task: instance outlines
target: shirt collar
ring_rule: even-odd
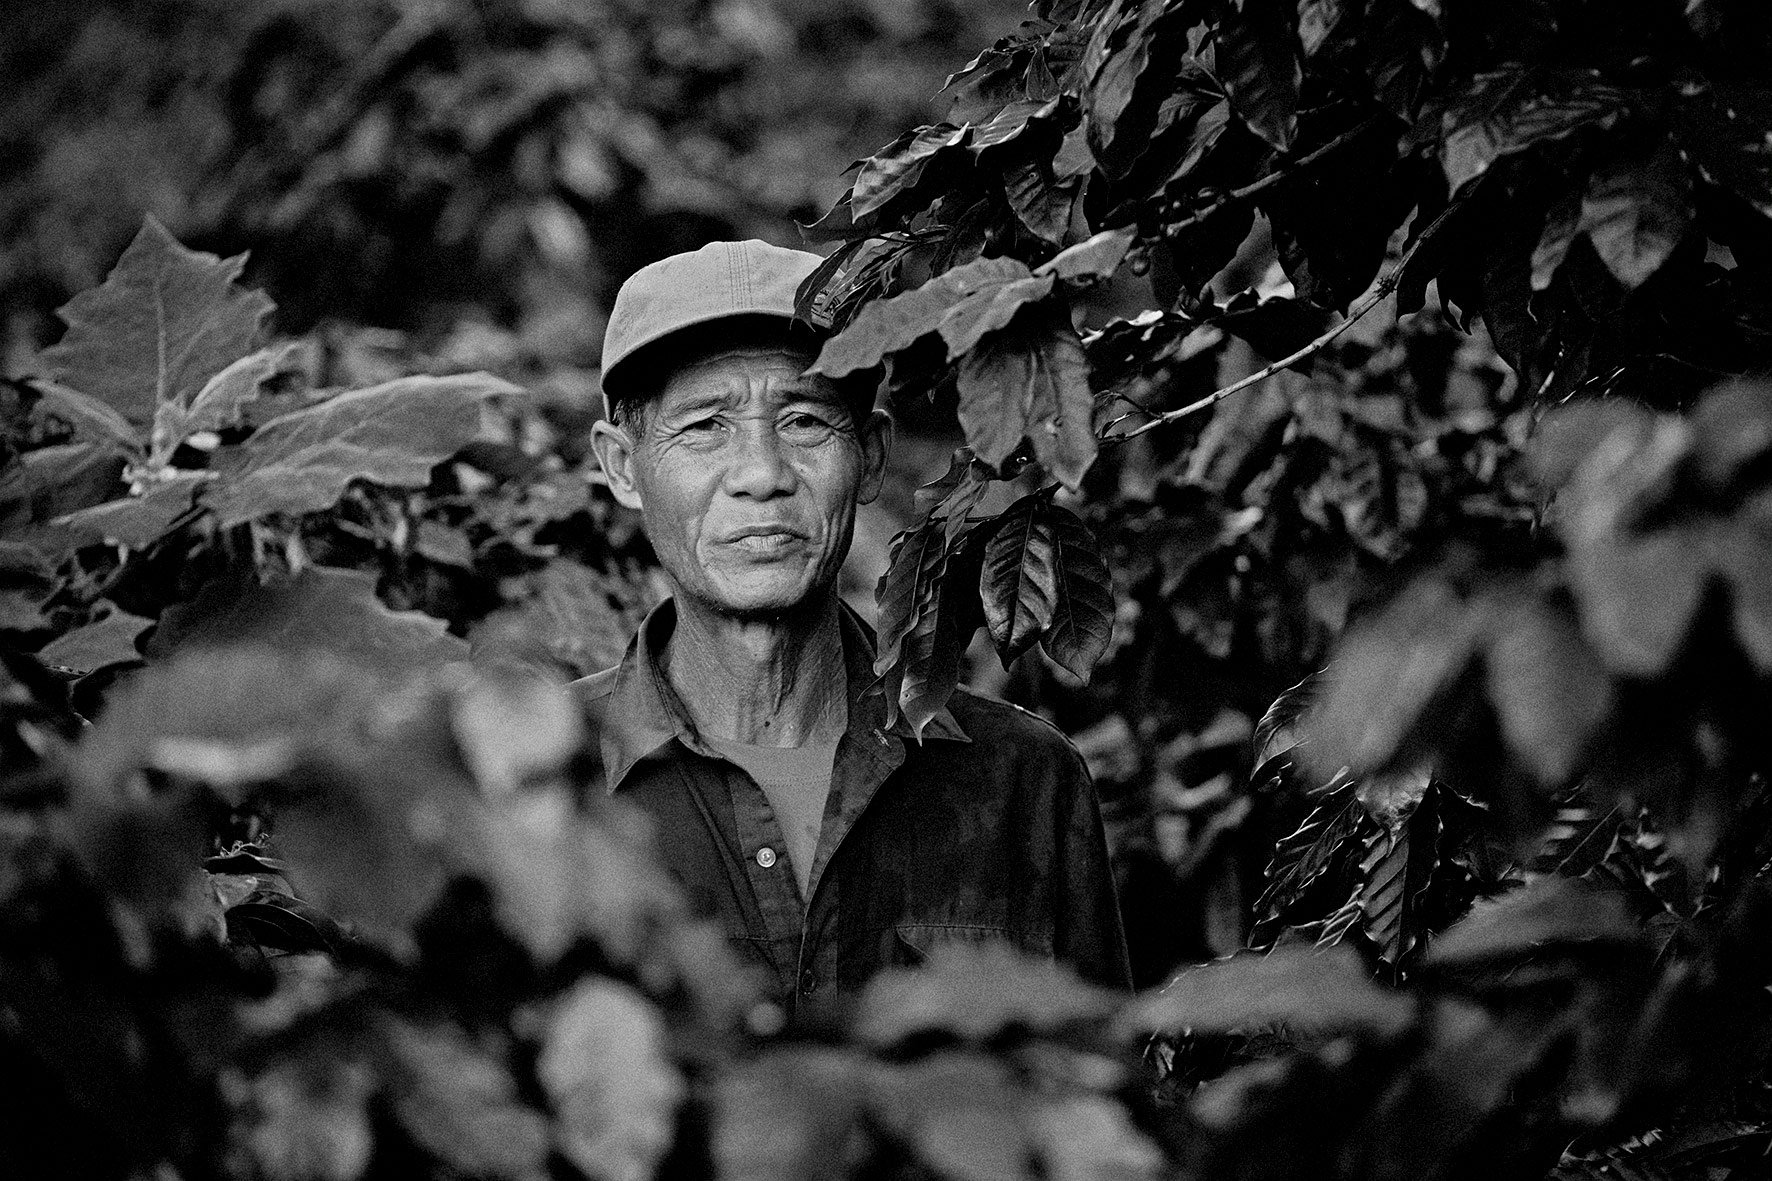
[[[691,750],[708,757],[718,757],[701,738],[692,718],[664,672],[662,656],[676,623],[675,601],[668,597],[651,610],[635,634],[617,668],[602,726],[601,750],[610,793],[617,791],[635,765],[675,739]],[[876,648],[874,633],[852,608],[839,600],[839,625],[847,674],[848,720],[846,736],[861,733],[909,738],[913,733],[902,715],[892,729],[885,726],[886,705],[882,688],[872,669]],[[967,742],[971,740],[945,706],[926,725],[922,737]]]

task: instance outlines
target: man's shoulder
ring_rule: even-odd
[[[1066,735],[1052,722],[1022,707],[962,687],[955,690],[948,702],[948,708],[978,754],[988,759],[1000,758],[1007,748],[1016,752],[1018,760],[1033,759],[1054,761],[1070,766],[1082,766],[1082,757]]]

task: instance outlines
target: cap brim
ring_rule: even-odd
[[[828,332],[794,316],[767,311],[748,311],[715,313],[675,325],[642,340],[602,373],[601,382],[605,415],[611,412],[615,404],[639,394],[651,394],[662,384],[662,374],[702,354],[704,341],[712,337],[726,343],[728,334],[742,331],[746,322],[753,322],[758,330],[758,347],[780,345],[800,349],[816,356],[828,336]]]

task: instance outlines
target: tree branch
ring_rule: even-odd
[[[1375,125],[1380,117],[1373,116],[1296,160],[1283,163],[1274,171],[1247,185],[1230,191],[1212,204],[1180,221],[1164,227],[1163,235],[1169,239],[1207,220],[1229,206],[1256,196],[1298,173],[1343,146]]]
[[[1208,408],[1230,396],[1258,384],[1282,370],[1291,368],[1319,353],[1355,323],[1369,313],[1394,292],[1414,257],[1459,206],[1460,202],[1454,202],[1441,212],[1399,259],[1396,265],[1377,282],[1371,291],[1349,310],[1343,320],[1293,353],[1192,403],[1163,413],[1127,432],[1102,436],[1103,444],[1124,442]]]

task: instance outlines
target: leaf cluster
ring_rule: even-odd
[[[542,681],[444,671],[417,675],[296,646],[231,643],[161,661],[117,693],[104,718],[74,742],[41,743],[55,789],[22,798],[9,774],[5,802],[4,1053],[15,1094],[33,1094],[31,1118],[7,1123],[6,1157],[30,1176],[58,1157],[66,1175],[125,1176],[164,1167],[186,1176],[337,1177],[428,1174],[528,1178],[569,1166],[595,1177],[649,1175],[672,1147],[685,1087],[680,1039],[742,1036],[756,1002],[751,983],[652,860],[650,831],[623,807],[586,790],[595,763],[576,707],[563,690]],[[15,704],[5,720],[14,733],[26,720]]]
[[[1652,6],[1416,4],[1397,0],[1347,0],[1299,5],[1180,1],[1049,6],[949,79],[950,117],[902,136],[856,165],[850,189],[807,235],[840,244],[801,290],[801,314],[838,329],[816,367],[833,375],[879,368],[893,397],[950,405],[974,455],[998,477],[1018,478],[1029,463],[1067,487],[1079,487],[1101,450],[1179,423],[1248,388],[1271,389],[1274,370],[1313,361],[1356,321],[1382,305],[1405,317],[1420,312],[1430,286],[1463,329],[1479,319],[1515,377],[1514,397],[1529,404],[1612,391],[1664,406],[1684,405],[1722,374],[1757,371],[1769,358],[1758,312],[1768,237],[1761,96],[1743,47],[1767,30],[1735,6],[1692,5],[1686,15]],[[1211,366],[1233,341],[1273,363],[1217,390]],[[1249,268],[1266,247],[1278,262],[1276,282]]]
[[[34,1098],[33,1120],[8,1124],[9,1160],[26,1161],[55,1137],[70,1173],[123,1177],[152,1167],[186,1176],[778,1177],[1315,1176],[1540,1174],[1575,1133],[1611,1130],[1742,1055],[1745,1013],[1763,1028],[1763,958],[1739,940],[1749,916],[1738,911],[1672,962],[1662,962],[1619,889],[1550,877],[1478,906],[1437,938],[1404,990],[1374,982],[1352,951],[1292,947],[1192,968],[1137,998],[1116,997],[995,944],[936,947],[924,964],[876,977],[840,1029],[786,1030],[647,854],[651,834],[592,787],[589,738],[562,692],[539,681],[384,672],[328,654],[236,645],[178,656],[147,670],[78,741],[46,745],[61,795],[6,799],[5,1024],[0,1049]],[[1764,1137],[1740,1123],[1670,1139],[1664,1162],[1747,1170]],[[1564,1165],[1568,1170],[1654,1156],[1653,1137]],[[29,689],[21,686],[5,721],[16,727]]]
[[[1709,391],[1686,417],[1619,403],[1573,406],[1547,418],[1529,455],[1539,478],[1556,495],[1547,516],[1564,554],[1511,577],[1480,569],[1464,579],[1448,568],[1423,577],[1347,639],[1332,663],[1314,720],[1308,758],[1319,774],[1344,766],[1376,771],[1435,763],[1492,806],[1505,834],[1530,839],[1558,794],[1578,784],[1604,804],[1648,808],[1676,837],[1676,852],[1695,869],[1706,862],[1769,754],[1753,718],[1764,708],[1768,669],[1764,647],[1765,458],[1772,443],[1772,388],[1745,380]]]
[[[899,404],[946,407],[988,477],[1078,489],[1124,604],[1092,694],[1031,674],[1020,683],[1080,721],[1091,762],[1133,797],[1122,819],[1166,866],[1227,894],[1232,920],[1206,946],[1349,945],[1383,976],[1438,988],[1464,972],[1462,937],[1516,897],[1545,898],[1541,918],[1578,925],[1597,912],[1565,878],[1605,883],[1619,933],[1656,949],[1671,977],[1685,971],[1753,925],[1763,868],[1766,539],[1763,524],[1768,216],[1763,20],[1741,4],[1110,1],[1049,4],[950,79],[948,118],[904,135],[857,165],[849,192],[807,234],[840,244],[801,292],[801,314],[835,329],[818,368],[844,374],[877,367]],[[1581,956],[1519,986],[1586,993],[1555,1056],[1593,1068],[1551,1105],[1601,1136],[1642,1115],[1614,1051],[1631,1043],[1698,1052],[1697,1026],[1645,1032],[1683,1004],[1664,995],[1630,1035],[1599,1017],[1645,978]],[[926,710],[970,631],[972,568],[905,545],[882,582],[882,631],[905,706]],[[1734,1141],[1711,1107],[1686,1129],[1572,1153],[1566,1169],[1655,1169],[1657,1145]],[[1259,1109],[1244,1130],[1320,1126],[1266,1102],[1293,1068],[1251,1061],[1227,1122]],[[1282,688],[1319,667],[1344,627],[1363,616],[1321,676],[1268,726],[1250,724]],[[1467,1044],[1472,1084],[1486,1055],[1533,1057],[1503,1024]],[[1016,615],[983,599],[1000,652],[1015,651]],[[1761,1066],[1760,1018],[1748,1052],[1724,1073],[1738,1084]],[[1508,989],[1483,973],[1456,986],[1488,1004]],[[1545,1080],[1540,1059],[1501,1087],[1523,1097]],[[1398,1093],[1419,1071],[1393,1062],[1377,1074]],[[1466,1091],[1445,1126],[1494,1107]],[[1267,748],[1251,761],[1224,753],[1253,732]],[[1319,1097],[1350,1084],[1314,1076],[1300,1091]],[[1089,437],[1070,431],[1088,397]],[[1007,511],[973,529],[1016,528]],[[1713,1003],[1747,1004],[1732,984]]]
[[[600,544],[586,455],[562,446],[583,424],[571,415],[551,423],[544,404],[489,373],[386,375],[386,366],[323,363],[324,341],[261,339],[269,300],[234,283],[243,263],[186,249],[150,218],[105,284],[79,296],[63,310],[68,332],[39,359],[37,375],[17,381],[8,441],[16,456],[0,486],[8,536],[7,576],[14,609],[5,624],[51,664],[85,676],[140,661],[144,643],[158,653],[226,631],[229,618],[249,620],[282,579],[305,574],[336,590],[336,600],[286,624],[288,635],[383,652],[391,659],[465,657],[468,647],[443,631],[446,622],[484,655],[581,674],[606,665],[650,593],[627,561]],[[324,385],[329,367],[343,380],[368,380],[360,389]],[[424,643],[372,638],[404,629]]]
[[[9,340],[29,346],[54,338],[48,308],[98,280],[149,210],[187,241],[226,255],[252,248],[251,280],[279,301],[278,331],[300,334],[328,322],[372,324],[436,339],[458,325],[517,334],[561,383],[593,394],[600,322],[621,279],[641,264],[720,236],[792,240],[794,218],[808,219],[831,198],[854,142],[874,143],[916,119],[949,63],[949,37],[980,42],[1015,21],[1019,3],[852,0],[826,6],[601,0],[566,5],[515,0],[451,0],[417,7],[402,0],[170,0],[149,10],[125,3],[36,7],[0,53],[0,65],[15,82],[0,99],[0,132],[16,165],[0,183],[0,290]]]
[[[69,669],[132,658],[150,621],[172,660],[149,669],[80,740],[64,689],[33,662],[8,658],[0,731],[6,761],[0,1066],[40,1083],[16,1135],[127,1116],[117,1135],[80,1139],[80,1175],[527,1175],[1493,1177],[1756,1176],[1765,1150],[1767,781],[1769,389],[1766,352],[1765,21],[1747,5],[1425,0],[1053,2],[953,78],[951,116],[871,155],[814,233],[840,243],[802,292],[802,314],[837,328],[817,367],[836,376],[880,368],[893,397],[950,408],[968,447],[929,489],[881,584],[881,679],[912,734],[938,713],[980,624],[1006,664],[1033,651],[1115,693],[1088,746],[1160,805],[1151,835],[1276,830],[1248,895],[1254,952],[1190,970],[1128,1003],[984,947],[878,979],[845,1029],[779,1033],[646,857],[630,819],[583,792],[593,745],[546,688],[400,676],[492,610],[482,649],[529,634],[536,619],[608,620],[611,569],[546,565],[584,501],[561,444],[492,380],[445,375],[333,383],[301,348],[259,346],[264,302],[232,285],[240,265],[182,249],[149,225],[108,285],[76,301],[43,373],[6,391],[6,619]],[[237,645],[266,629],[299,650],[342,638],[373,666]],[[1316,666],[1351,619],[1325,673],[1251,725],[1280,689]],[[451,39],[414,25],[399,64]],[[468,603],[435,587],[514,582]]]

